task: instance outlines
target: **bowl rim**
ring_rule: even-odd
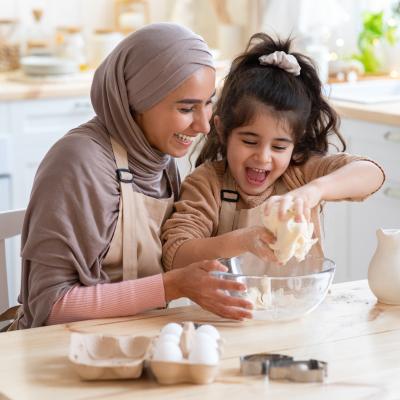
[[[311,276],[316,276],[328,273],[335,272],[336,268],[336,263],[329,258],[325,257],[311,257],[317,259],[322,259],[325,264],[326,261],[329,265],[326,269],[310,274],[297,275],[287,276],[280,276],[260,275],[256,275],[236,274],[228,272],[218,271],[211,271],[210,273],[215,276],[225,276],[251,278],[268,278],[276,280],[279,280],[291,278],[308,278]],[[225,259],[230,259],[229,258],[220,258],[216,260]],[[231,257],[232,258],[238,258],[241,256]]]

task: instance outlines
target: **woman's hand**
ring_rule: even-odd
[[[304,220],[310,221],[311,215],[311,209],[318,205],[322,199],[322,193],[318,185],[318,184],[311,182],[303,186],[287,193],[287,194],[279,196],[271,196],[265,203],[264,214],[268,216],[274,206],[278,206],[278,213],[279,219],[284,220],[287,218],[289,208],[294,210],[295,216],[295,221],[300,222]]]
[[[247,300],[237,297],[233,297],[223,292],[226,290],[235,291],[242,291],[246,290],[246,286],[238,282],[219,279],[209,274],[212,271],[221,271],[226,272],[227,268],[217,261],[213,260],[194,263],[186,267],[176,269],[166,272],[163,276],[166,300],[169,301],[182,297],[187,297],[205,309],[214,313],[222,317],[239,320],[246,318],[252,318],[252,314],[250,311],[253,307],[251,302]]]

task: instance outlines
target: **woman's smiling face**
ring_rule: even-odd
[[[187,79],[176,89],[169,94],[161,101],[151,108],[139,114],[135,115],[135,119],[147,138],[152,147],[163,153],[168,154],[174,157],[182,157],[187,153],[192,143],[199,134],[208,134],[210,127],[209,122],[212,112],[212,107],[211,100],[215,92],[215,71],[209,67],[203,67],[199,69]]]
[[[273,116],[273,111],[265,106],[258,104],[256,113],[250,122],[243,126],[233,129],[227,140],[227,161],[232,175],[238,185],[242,191],[249,195],[260,195],[278,179],[286,170],[290,162],[294,146],[292,135],[290,131],[289,125],[284,119]]]

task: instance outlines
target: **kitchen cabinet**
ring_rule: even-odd
[[[90,119],[94,114],[88,97],[81,97],[10,101],[1,105],[9,107],[5,124],[9,128],[1,133],[8,138],[11,175],[12,208],[25,208],[28,203],[31,188],[36,171],[45,154],[56,141],[71,129]]]
[[[377,245],[376,232],[377,228],[400,228],[400,126],[374,123],[343,117],[341,130],[346,139],[349,153],[366,156],[376,161],[384,168],[386,175],[386,182],[379,192],[363,202],[332,202],[327,205],[324,219],[325,241],[325,254],[337,263],[337,272],[336,281],[353,280],[366,278],[369,264]]]

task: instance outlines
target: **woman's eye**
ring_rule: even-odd
[[[178,112],[185,113],[183,114],[189,113],[193,111],[193,108],[182,108],[178,109],[180,111]]]

